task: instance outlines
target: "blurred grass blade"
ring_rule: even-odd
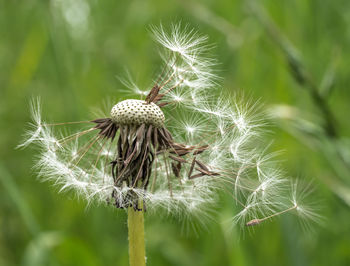
[[[350,206],[350,188],[346,186],[343,182],[335,181],[334,178],[327,178],[323,177],[324,182],[328,185],[331,190],[341,199],[349,206]]]
[[[178,2],[182,4],[190,13],[198,19],[209,25],[215,29],[223,34],[226,38],[228,45],[230,45],[232,49],[236,49],[241,46],[244,42],[243,35],[240,31],[240,29],[236,27],[224,18],[215,14],[212,10],[201,4],[195,1],[179,0]]]
[[[323,128],[329,137],[334,138],[338,136],[336,125],[336,120],[332,111],[329,107],[327,100],[320,92],[319,87],[310,74],[310,73],[302,59],[298,50],[281,31],[277,25],[273,21],[263,7],[254,0],[249,0],[248,2],[251,13],[265,30],[274,42],[281,50],[289,66],[291,74],[299,85],[308,91],[314,103],[318,108],[324,120]]]
[[[306,144],[310,144],[313,142],[319,142],[319,137],[324,135],[325,133],[323,129],[318,123],[322,121],[317,121],[317,119],[311,115],[311,119],[305,119],[307,116],[304,111],[299,110],[298,108],[290,105],[278,104],[280,105],[274,105],[270,107],[268,111],[270,115],[273,119],[277,119],[285,123],[282,125],[285,127],[294,135],[299,138],[307,139],[311,141]]]
[[[32,79],[39,66],[41,60],[47,47],[48,37],[44,27],[40,24],[34,24],[28,33],[21,49],[10,79],[10,87],[13,89],[9,92],[12,96],[15,93],[19,93]]]
[[[334,49],[329,66],[326,70],[320,85],[319,91],[323,98],[329,97],[331,94],[335,86],[336,74],[336,70],[338,66],[340,58],[339,53],[339,49]]]
[[[30,242],[25,250],[22,262],[22,266],[37,266],[48,265],[48,259],[50,250],[60,244],[64,239],[62,233],[51,231],[53,232],[45,232],[41,233]]]
[[[24,198],[22,197],[20,192],[18,188],[11,175],[2,164],[0,161],[0,181],[3,186],[5,191],[9,196],[12,200],[17,208],[21,216],[23,221],[32,235],[36,235],[39,231],[39,226],[32,213]]]

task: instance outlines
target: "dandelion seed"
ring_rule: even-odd
[[[210,206],[216,203],[218,191],[222,190],[232,194],[233,202],[240,209],[231,221],[244,225],[253,226],[278,215],[294,210],[305,218],[316,219],[311,209],[300,204],[295,192],[290,205],[285,204],[288,195],[286,181],[282,173],[271,160],[273,156],[265,155],[264,144],[261,140],[263,122],[255,104],[245,103],[241,100],[230,101],[229,97],[219,94],[215,88],[218,80],[213,70],[216,61],[207,56],[210,47],[205,43],[207,38],[199,35],[192,30],[183,29],[180,24],[173,26],[169,34],[163,27],[151,29],[155,39],[165,50],[160,54],[164,62],[164,66],[151,88],[139,88],[133,81],[123,82],[138,99],[125,99],[111,106],[109,115],[75,123],[84,125],[84,129],[67,136],[59,137],[52,128],[71,125],[74,123],[48,124],[42,121],[39,101],[32,102],[33,129],[27,133],[27,140],[18,146],[24,147],[33,142],[38,143],[41,148],[40,158],[37,164],[40,176],[61,186],[61,191],[74,190],[89,201],[95,200],[113,205],[118,208],[146,209],[152,211],[161,208],[174,215],[204,217],[210,212]],[[183,122],[176,113],[185,114]]]

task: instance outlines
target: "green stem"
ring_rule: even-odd
[[[128,207],[128,224],[129,246],[129,258],[130,266],[143,266],[146,264],[144,236],[144,211],[135,211],[133,207]]]

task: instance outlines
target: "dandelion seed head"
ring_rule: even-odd
[[[109,107],[110,114],[97,119],[79,122],[88,126],[70,135],[54,131],[56,126],[69,126],[62,124],[47,124],[42,121],[40,103],[37,99],[31,103],[33,123],[26,134],[26,140],[18,147],[24,147],[32,143],[39,144],[40,154],[36,167],[43,180],[49,180],[60,187],[60,192],[72,190],[90,203],[95,201],[112,205],[117,208],[133,208],[138,211],[141,203],[151,213],[161,209],[172,215],[185,218],[193,216],[201,220],[210,214],[218,200],[218,192],[223,191],[230,193],[234,204],[239,210],[232,219],[233,223],[252,226],[292,209],[303,217],[316,220],[311,208],[301,203],[302,199],[292,185],[290,198],[284,174],[273,160],[275,154],[266,154],[267,145],[261,139],[262,127],[265,123],[256,104],[226,95],[219,95],[217,83],[219,79],[213,70],[216,62],[207,55],[211,47],[206,44],[207,38],[184,26],[177,24],[172,26],[169,33],[162,26],[152,29],[155,39],[162,47],[161,57],[165,65],[150,88],[139,88],[129,75],[127,80],[121,80],[131,95],[139,95],[141,99],[126,99]]]

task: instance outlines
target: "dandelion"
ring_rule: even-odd
[[[180,25],[173,25],[169,34],[162,26],[152,29],[154,38],[163,48],[161,54],[164,64],[160,74],[151,88],[141,89],[133,82],[123,82],[129,85],[129,93],[136,95],[133,99],[123,99],[111,107],[110,114],[87,121],[53,124],[42,122],[40,104],[37,100],[32,103],[32,111],[34,123],[26,141],[19,146],[24,147],[35,141],[40,147],[40,155],[37,164],[40,176],[46,180],[51,180],[61,187],[61,191],[72,190],[89,201],[95,200],[123,209],[128,209],[130,253],[130,265],[144,265],[143,216],[144,211],[155,211],[162,209],[175,216],[204,218],[210,212],[211,206],[217,203],[217,193],[222,190],[231,194],[234,205],[241,210],[231,219],[235,223],[250,226],[259,224],[278,215],[295,210],[301,213],[305,217],[316,217],[310,209],[299,205],[294,192],[292,199],[288,198],[287,183],[283,173],[272,160],[274,156],[265,153],[265,144],[261,143],[264,121],[256,104],[246,103],[236,98],[231,102],[227,96],[218,96],[218,78],[213,70],[216,61],[208,56],[210,47],[206,43],[207,38],[194,31]],[[53,128],[73,124],[83,125],[80,130],[70,135],[55,132]]]

